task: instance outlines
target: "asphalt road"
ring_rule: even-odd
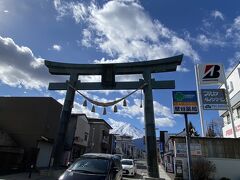
[[[144,178],[142,177],[147,175],[147,170],[146,161],[136,161],[137,169],[137,174],[133,177],[125,176],[124,175],[123,180],[139,179],[143,179]],[[4,176],[0,176],[0,180],[27,180],[28,178],[29,173],[25,172],[24,173],[14,174]],[[41,175],[38,173],[33,173],[32,176],[31,180],[52,180],[57,178],[49,177],[47,176],[47,172],[44,173],[46,173],[45,175]],[[59,174],[61,174],[60,172]]]

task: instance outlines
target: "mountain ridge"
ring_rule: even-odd
[[[126,122],[113,120],[114,119],[109,119],[109,123],[112,127],[114,129],[110,130],[111,135],[112,134],[127,135],[134,137],[132,138],[135,139],[142,138],[144,136],[144,132],[141,130],[137,128],[131,124]]]

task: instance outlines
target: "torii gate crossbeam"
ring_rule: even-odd
[[[152,89],[175,89],[175,81],[156,81],[150,77],[152,73],[156,73],[176,71],[177,66],[181,64],[183,55],[176,56],[162,59],[137,62],[108,64],[73,64],[54,62],[45,60],[45,64],[49,69],[49,73],[56,75],[70,75],[69,81],[64,83],[49,83],[49,90],[67,90],[66,96],[60,118],[60,130],[59,128],[57,139],[54,145],[53,151],[53,155],[55,159],[54,163],[57,164],[60,162],[61,153],[63,152],[65,135],[67,125],[70,118],[75,94],[75,90],[68,85],[69,84],[76,89],[81,90],[102,90],[113,89],[117,90],[124,89],[138,89],[142,84],[146,83],[147,85],[143,87],[144,93],[144,108],[145,130],[147,158],[148,177],[159,178],[157,155],[156,138],[154,114],[153,101]],[[135,82],[115,82],[115,75],[127,75],[130,74],[143,74],[143,79]],[[78,75],[102,75],[102,83],[95,82],[87,83],[83,83],[78,80]]]

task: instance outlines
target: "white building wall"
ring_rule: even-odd
[[[239,63],[229,75],[228,74],[227,81],[228,89],[230,97],[231,98],[235,95],[240,91],[240,65]],[[219,88],[221,88],[225,89],[225,85],[223,85]]]
[[[84,146],[86,146],[87,148],[89,136],[90,126],[88,123],[87,117],[84,115],[80,115],[79,117],[78,115],[76,126],[75,134],[75,138],[74,143],[77,144]],[[85,139],[85,135],[87,135],[87,139]]]
[[[216,170],[214,174],[214,179],[220,179],[223,177],[230,178],[228,179],[235,180],[240,180],[240,173],[239,169],[240,165],[240,159],[221,158],[220,158],[206,158],[206,160],[210,161],[215,165],[216,169]],[[187,158],[184,158],[176,157],[175,160],[180,160],[182,161],[183,169],[183,177],[184,179],[188,179],[188,171],[187,166],[188,168],[187,162]]]
[[[230,97],[230,99],[238,97],[237,94],[239,94],[240,90],[240,64],[238,64],[230,74],[227,78],[228,89]],[[222,111],[219,111],[219,114],[223,117],[224,125],[223,130],[222,128],[223,133],[223,137],[234,137],[233,134],[232,126],[228,119],[229,114]],[[239,115],[237,112],[237,108],[240,108],[240,97],[236,104],[231,104],[231,105],[233,108],[233,114],[235,126],[237,137],[240,137],[240,117],[238,117]],[[223,84],[220,88],[225,88]]]
[[[240,173],[239,169],[240,165],[240,159],[231,159],[223,158],[225,159],[219,158],[206,158],[210,161],[214,163],[216,167],[215,178],[215,179],[219,179],[223,177],[230,178],[228,179],[235,180],[240,180]]]
[[[231,98],[235,95],[240,91],[240,64],[238,64],[238,65],[227,78],[228,89],[230,93],[229,96],[230,94],[230,98]]]
[[[234,137],[232,128],[232,124],[231,123],[226,125],[222,128],[223,132],[223,137],[229,138],[233,138]],[[236,135],[238,137],[240,137],[240,118],[235,118],[234,125],[235,125]]]

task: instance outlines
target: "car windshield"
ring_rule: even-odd
[[[115,154],[116,157],[120,159],[122,158],[121,155]]]
[[[97,159],[91,158],[82,158],[73,164],[69,169],[75,171],[79,171],[87,173],[105,174],[107,173],[109,162],[110,161],[106,159],[96,158]]]
[[[133,165],[133,162],[130,160],[123,160],[121,161],[123,165]]]

